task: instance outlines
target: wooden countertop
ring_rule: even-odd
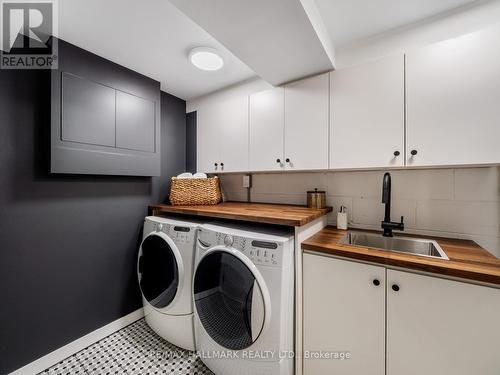
[[[381,264],[382,265],[399,267],[466,279],[500,285],[500,260],[492,255],[473,241],[425,236],[407,235],[401,234],[401,236],[407,236],[425,238],[436,240],[450,260],[437,259],[408,254],[340,244],[339,241],[346,231],[329,226],[302,242],[302,249],[312,251]],[[364,230],[352,229],[354,231],[362,231]]]
[[[331,207],[320,209],[314,209],[303,206],[275,204],[232,202],[226,202],[215,205],[209,206],[183,206],[161,205],[153,205],[148,208],[152,215],[160,215],[166,213],[184,214],[216,218],[273,224],[289,226],[302,226],[332,211]]]

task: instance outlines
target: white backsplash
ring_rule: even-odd
[[[392,170],[392,220],[397,222],[402,214],[405,218],[406,233],[472,239],[496,256],[500,258],[500,167],[409,170]],[[251,202],[260,202],[295,204],[306,204],[306,190],[326,190],[328,205],[333,207],[333,213],[329,215],[329,223],[334,225],[336,221],[336,212],[342,204],[348,208],[348,220],[351,227],[379,230],[384,211],[381,201],[383,171],[349,171],[343,172],[276,173],[262,174],[252,174]],[[247,195],[246,189],[242,187],[242,174],[221,175],[222,187],[226,200],[246,201]]]

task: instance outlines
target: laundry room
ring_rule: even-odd
[[[500,4],[500,0],[251,0],[0,0],[0,295],[0,375],[151,375],[155,374],[196,375],[500,375]]]

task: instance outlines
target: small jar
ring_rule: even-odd
[[[317,188],[313,191],[307,191],[307,206],[310,208],[325,208],[326,206],[326,195],[325,191],[320,191],[319,192]]]

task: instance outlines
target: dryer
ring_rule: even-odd
[[[156,333],[171,343],[184,349],[195,350],[193,326],[193,312],[192,281],[194,257],[197,231],[199,223],[171,219],[167,218],[150,216],[145,218],[144,224],[143,239],[139,249],[137,269],[140,288],[142,295],[145,317],[147,323]]]
[[[217,375],[293,375],[293,353],[294,260],[294,240],[289,231],[255,231],[255,227],[230,227],[207,224],[199,227],[193,284],[193,293],[195,308],[194,326],[198,353],[202,361]]]

